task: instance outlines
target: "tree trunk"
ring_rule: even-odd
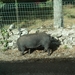
[[[53,1],[54,7],[54,27],[57,28],[63,27],[63,17],[62,4],[62,0],[55,0]]]

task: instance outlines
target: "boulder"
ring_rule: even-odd
[[[22,34],[20,35],[23,35],[28,34],[28,30],[25,28],[21,28],[21,30]]]
[[[29,31],[29,34],[38,33],[38,29],[33,29]]]
[[[17,35],[13,35],[9,37],[8,41],[13,41],[14,40],[15,41],[21,36]]]
[[[14,35],[19,35],[19,30],[17,29],[13,29],[12,32]]]

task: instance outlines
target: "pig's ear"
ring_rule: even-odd
[[[54,40],[54,37],[52,36],[50,36],[52,41]]]

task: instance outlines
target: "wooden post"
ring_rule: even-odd
[[[17,24],[18,26],[18,7],[17,0],[15,0],[15,4],[16,14]]]
[[[21,36],[21,34],[19,22],[18,11],[18,5],[17,0],[15,0],[15,3],[16,15],[17,24],[20,36]]]

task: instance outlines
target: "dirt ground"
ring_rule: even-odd
[[[46,55],[49,54],[47,52],[43,52],[43,50],[36,50],[31,53],[32,54],[25,53],[25,55],[21,55],[20,51],[16,50],[18,49],[13,50],[9,50],[5,51],[0,50],[0,61],[11,61],[24,60],[30,59],[39,58],[39,59],[42,58],[74,58],[75,56],[75,47],[74,47],[71,49],[67,48],[67,49],[62,48],[64,47],[59,47],[58,49],[53,52],[50,56]]]

